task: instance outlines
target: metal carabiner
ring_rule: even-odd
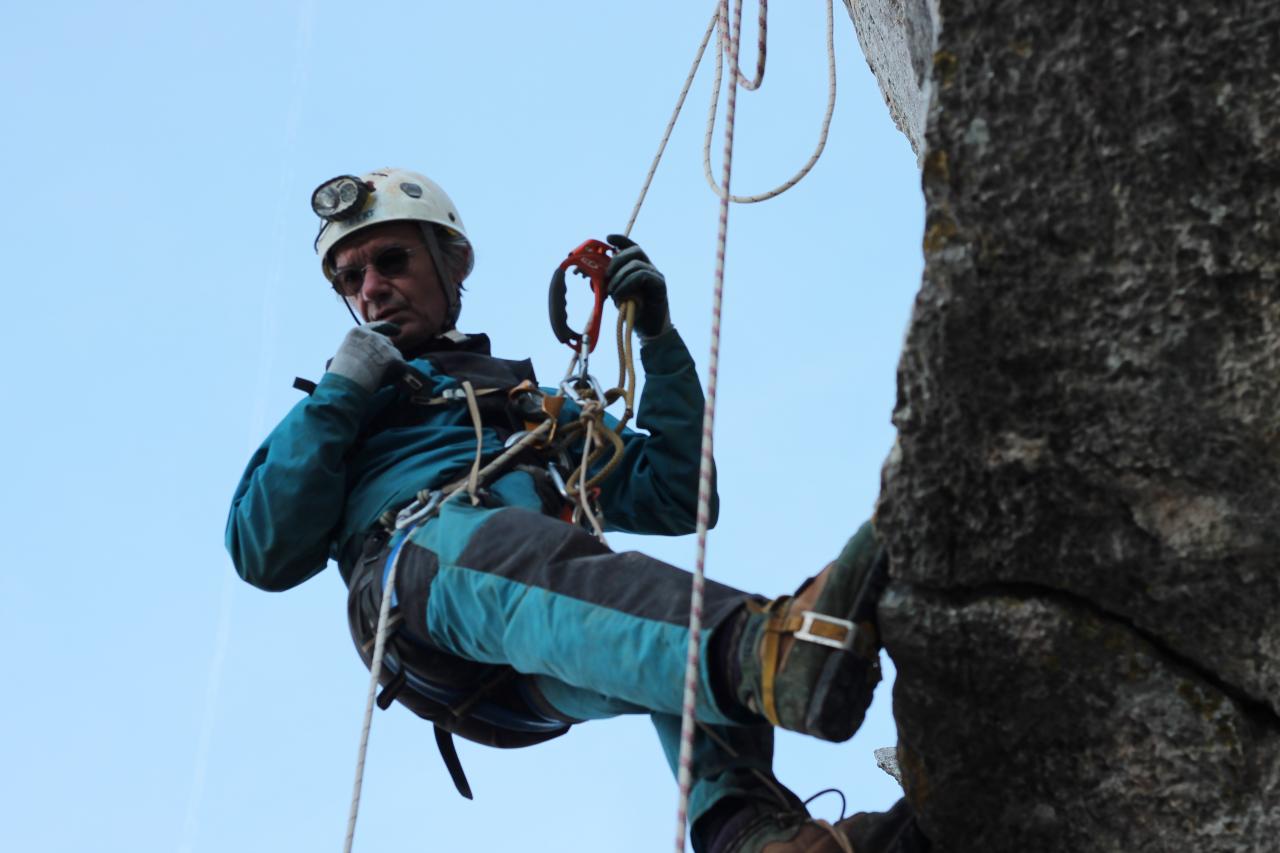
[[[589,391],[594,395],[593,399],[604,406],[605,400],[605,394],[597,379],[589,373],[571,373],[562,380],[559,387],[561,394],[571,398],[581,406],[588,398],[584,396],[584,392]]]
[[[553,331],[559,341],[566,344],[576,353],[589,353],[593,351],[598,341],[601,324],[603,305],[608,292],[605,276],[614,248],[608,244],[594,239],[588,239],[570,253],[554,272],[551,281],[548,300],[550,320]],[[571,269],[587,278],[594,296],[593,310],[587,325],[581,333],[574,331],[568,324],[566,272]]]

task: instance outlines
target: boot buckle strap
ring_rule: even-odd
[[[851,621],[807,610],[802,612],[802,622],[800,628],[794,632],[794,639],[841,650],[852,651],[857,633],[856,625]]]

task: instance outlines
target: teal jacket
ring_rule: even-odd
[[[253,455],[234,494],[226,529],[226,545],[241,578],[265,590],[284,590],[302,583],[335,559],[345,579],[349,577],[363,541],[383,513],[409,503],[420,489],[440,487],[466,473],[475,458],[476,437],[465,400],[427,407],[407,403],[398,389],[388,386],[371,393],[342,376],[325,373],[313,392],[287,414]],[[608,529],[639,533],[678,535],[695,530],[703,397],[693,360],[674,329],[643,344],[640,354],[646,380],[634,421],[645,433],[624,429],[625,453],[620,467],[604,482],[600,500]],[[438,397],[460,388],[464,377],[480,388],[484,377],[533,373],[527,363],[490,358],[485,335],[467,337],[461,348],[447,353],[431,352],[409,363],[430,381],[429,396]],[[542,508],[530,475],[514,470],[489,485],[493,495],[502,505]],[[490,408],[483,418],[485,461],[499,455],[509,425]],[[576,420],[578,408],[568,400],[560,417],[562,424]],[[713,489],[712,524],[718,509]]]

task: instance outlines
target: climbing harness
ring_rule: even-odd
[[[552,276],[550,303],[553,330],[559,339],[574,348],[574,356],[555,396],[546,396],[528,380],[508,390],[508,397],[525,419],[525,429],[510,435],[500,456],[483,465],[483,425],[477,398],[502,389],[476,389],[470,380],[462,380],[460,389],[435,397],[424,396],[426,384],[411,367],[402,366],[393,379],[421,406],[465,400],[476,435],[476,454],[468,475],[441,489],[423,489],[400,511],[383,515],[382,522],[389,534],[402,536],[388,560],[369,662],[370,682],[360,740],[344,850],[349,853],[353,843],[374,704],[386,709],[406,685],[431,701],[440,688],[416,677],[405,661],[397,661],[397,670],[379,697],[389,636],[397,621],[390,616],[396,578],[405,544],[415,530],[440,513],[443,506],[465,493],[473,505],[479,504],[481,485],[532,449],[550,456],[545,469],[570,511],[565,520],[587,524],[603,542],[603,516],[597,501],[602,482],[615,471],[623,456],[622,430],[633,413],[636,378],[631,340],[634,329],[635,305],[629,301],[618,313],[618,348],[621,365],[618,384],[606,392],[589,372],[589,357],[598,340],[606,288],[605,275],[613,248],[599,241],[589,239],[568,255]],[[592,315],[579,334],[568,325],[565,273],[573,270],[588,278],[594,297]],[[471,794],[449,734],[437,721],[437,744],[459,792],[470,799]],[[460,721],[496,682],[441,704]],[[530,743],[563,733],[568,727],[561,721],[548,720],[520,742]],[[584,443],[580,461],[566,476],[559,468],[569,446],[581,438]],[[621,398],[626,408],[614,428],[604,422],[604,409]],[[573,399],[581,412],[575,421],[561,425],[559,417],[566,399]],[[514,714],[502,720],[517,727],[530,722]],[[594,475],[590,470],[611,454]]]
[[[390,626],[389,617],[396,575],[405,543],[416,529],[438,513],[445,504],[464,493],[474,494],[471,487],[504,467],[551,428],[551,422],[547,421],[527,433],[490,462],[464,479],[453,483],[441,490],[430,490],[420,494],[395,517],[394,528],[403,537],[394,552],[385,575],[370,667],[370,681],[360,739],[352,797],[343,853],[350,853],[353,844],[369,736]],[[449,764],[449,754],[445,753]]]

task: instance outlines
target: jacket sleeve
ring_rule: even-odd
[[[695,531],[704,401],[703,392],[692,357],[677,332],[672,329],[642,345],[640,356],[645,373],[645,385],[636,411],[636,425],[648,435],[628,430],[624,432],[625,451],[619,468],[604,482],[600,501],[609,528],[628,532],[673,535]],[[719,511],[713,466],[710,526],[714,526]]]
[[[345,456],[358,434],[371,394],[345,377],[326,373],[310,397],[296,404],[253,455],[234,494],[226,528],[226,545],[239,575],[250,584],[266,590],[280,591],[300,584],[326,567],[332,533],[342,516],[346,493]]]

